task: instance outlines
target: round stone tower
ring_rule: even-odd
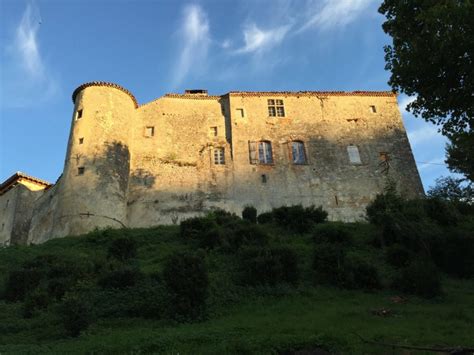
[[[73,93],[74,110],[72,121],[63,174],[58,184],[59,193],[57,214],[55,220],[55,232],[59,235],[75,235],[88,232],[96,228],[112,227],[117,228],[125,226],[127,222],[127,198],[130,164],[130,144],[135,111],[138,105],[134,96],[127,90],[115,84],[100,82],[91,82],[79,86]]]

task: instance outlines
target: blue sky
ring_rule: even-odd
[[[390,90],[387,83],[390,74],[384,70],[383,47],[392,40],[382,32],[381,25],[384,19],[377,11],[380,0],[245,0],[174,1],[50,0],[36,1],[0,0],[0,182],[19,171],[54,182],[62,172],[73,107],[71,95],[76,86],[89,81],[108,81],[120,84],[132,92],[140,104],[150,101],[168,92],[181,92],[186,88],[206,88],[212,94],[221,94],[233,90],[348,90]],[[437,131],[436,127],[408,114],[404,108],[411,98],[401,95],[399,101],[405,123],[425,189],[432,185],[435,178],[450,174],[443,164],[445,140]]]

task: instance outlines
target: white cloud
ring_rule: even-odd
[[[262,51],[270,48],[281,43],[287,34],[291,27],[290,25],[286,25],[267,30],[263,30],[259,28],[254,23],[244,28],[243,34],[244,38],[244,46],[241,48],[236,50],[236,53],[249,53]]]
[[[409,140],[412,146],[419,145],[428,142],[433,142],[434,138],[436,140],[444,141],[444,137],[439,133],[437,127],[430,124],[430,125],[423,126],[414,130],[407,132]]]
[[[41,18],[37,7],[34,2],[29,2],[26,7],[17,25],[14,30],[14,37],[6,40],[5,45],[5,51],[1,54],[5,56],[2,60],[3,71],[2,84],[0,95],[0,105],[6,107],[26,107],[39,104],[47,101],[56,95],[58,91],[58,83],[43,58],[40,46],[39,35],[41,24]]]
[[[39,49],[37,37],[40,25],[40,20],[37,9],[32,3],[28,4],[20,22],[16,30],[16,36],[14,42],[13,50],[20,59],[27,73],[32,76],[42,76],[44,73],[44,68]]]
[[[401,112],[405,112],[409,113],[406,108],[407,108],[407,104],[408,105],[416,100],[417,97],[415,96],[405,96],[399,100],[399,108]]]
[[[177,66],[174,73],[173,86],[179,85],[188,74],[192,64],[199,68],[199,64],[203,64],[207,57],[208,49],[210,44],[209,23],[207,15],[199,5],[189,5],[184,8],[183,17],[181,24],[180,31],[181,42],[183,43]]]
[[[363,13],[363,11],[375,0],[324,0],[321,6],[321,1],[311,2],[308,11],[312,14],[297,32],[304,31],[311,28],[317,28],[321,30],[326,30],[343,27],[352,22]]]

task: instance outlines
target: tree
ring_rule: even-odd
[[[450,201],[459,202],[474,203],[474,188],[473,184],[462,184],[464,179],[459,179],[452,177],[444,177],[436,179],[436,185],[427,192],[428,196],[435,198],[439,198]]]
[[[393,89],[418,97],[407,107],[416,115],[420,115],[426,120],[442,126],[443,134],[454,133],[472,130],[474,115],[474,4],[468,0],[413,0],[409,1],[385,0],[379,8],[379,12],[385,15],[387,20],[382,26],[385,32],[393,38],[393,44],[385,47],[386,69],[392,72],[389,82]]]
[[[451,142],[447,145],[446,150],[447,157],[446,162],[451,170],[458,173],[464,174],[467,179],[474,181],[474,132],[464,132],[451,135],[450,138]]]

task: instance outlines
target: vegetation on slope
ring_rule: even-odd
[[[472,346],[472,331],[474,323],[474,240],[471,234],[474,228],[472,207],[458,202],[454,204],[438,199],[405,201],[389,187],[368,209],[369,223],[326,223],[327,214],[321,208],[284,207],[259,216],[249,207],[241,218],[222,211],[185,221],[179,226],[164,226],[148,229],[96,231],[85,236],[52,240],[39,246],[11,247],[0,250],[1,301],[0,306],[0,352],[72,352],[245,353],[288,353],[300,349],[324,349],[331,352],[378,353],[387,351],[382,347],[361,342],[357,334],[374,341],[418,345],[453,346],[457,345]]]

